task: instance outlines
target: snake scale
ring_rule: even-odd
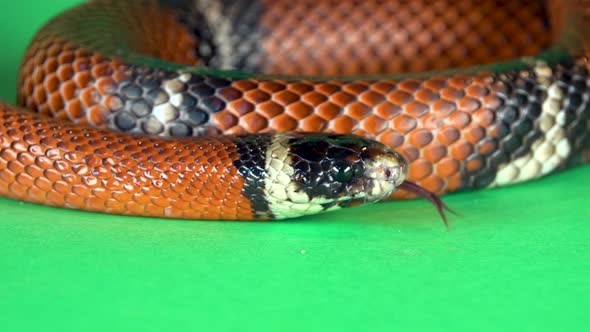
[[[393,198],[426,197],[442,210],[438,195],[459,190],[494,187],[534,179],[590,160],[590,98],[589,80],[590,0],[539,1],[267,0],[92,0],[59,14],[40,29],[26,51],[19,70],[17,106],[0,103],[0,196],[60,207],[119,214],[196,219],[281,219]]]

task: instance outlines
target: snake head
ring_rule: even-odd
[[[407,162],[401,155],[380,143],[348,135],[312,134],[293,134],[291,135],[276,135],[269,148],[267,174],[265,186],[266,196],[274,219],[288,218],[375,202],[391,195],[405,180],[407,173]]]

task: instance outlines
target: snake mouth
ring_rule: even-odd
[[[366,194],[365,199],[367,202],[384,200],[390,196],[397,190],[403,190],[425,199],[429,201],[436,209],[446,226],[448,227],[448,221],[445,212],[446,211],[456,214],[455,212],[448,208],[436,194],[407,179],[408,169],[408,162],[399,154],[390,150],[385,150],[380,154],[367,161],[367,167],[365,173],[364,190]]]

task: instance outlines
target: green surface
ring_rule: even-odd
[[[394,202],[286,222],[264,223],[193,222],[110,216],[55,209],[0,199],[0,330],[5,331],[102,331],[234,330],[278,331],[381,330],[486,330],[490,331],[509,330],[537,331],[588,330],[590,299],[590,209],[588,202],[590,167],[583,167],[541,180],[508,188],[450,195],[444,200],[464,216],[452,218],[452,231],[446,231],[430,206],[422,201]],[[14,101],[16,68],[30,36],[48,17],[78,1],[29,1],[0,3],[0,25],[2,48],[0,54],[0,98]]]

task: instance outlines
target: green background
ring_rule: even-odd
[[[391,330],[392,326],[406,330],[512,330],[535,331],[586,329],[590,320],[590,209],[589,204],[590,167],[581,167],[542,180],[516,186],[447,196],[444,200],[463,216],[451,218],[452,229],[447,232],[431,207],[424,201],[394,202],[285,222],[263,223],[195,222],[111,216],[49,208],[0,199],[0,327],[3,331],[46,330],[133,330],[154,331],[187,329],[220,330]],[[50,17],[79,0],[31,0],[0,3],[0,98],[13,102],[18,62],[33,32]]]

